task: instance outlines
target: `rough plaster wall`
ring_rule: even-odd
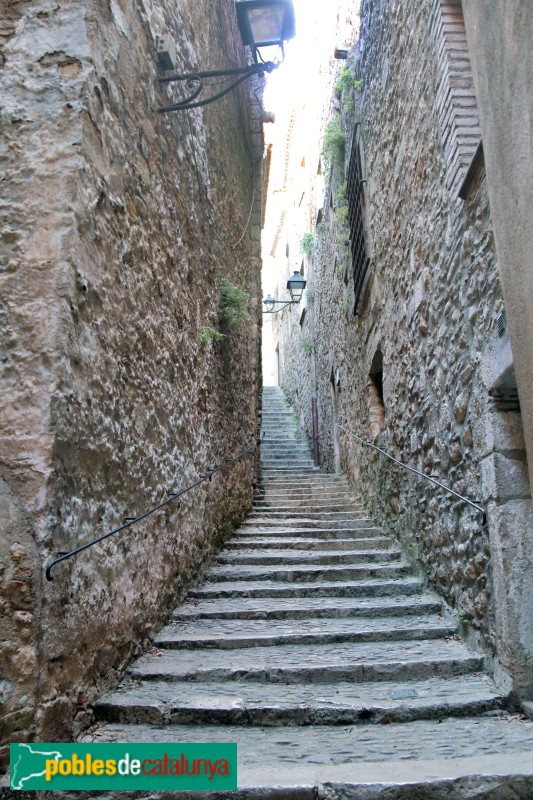
[[[18,540],[31,559],[29,591],[35,601],[23,606],[23,587],[14,588],[4,545],[1,556],[10,580],[12,606],[38,614],[39,690],[33,673],[18,680],[26,689],[26,709],[5,708],[7,713],[26,713],[24,729],[8,722],[5,740],[33,736],[32,708],[36,705],[39,736],[61,741],[86,722],[86,707],[97,691],[110,684],[160,619],[173,596],[191,582],[231,529],[250,507],[254,480],[254,455],[183,499],[181,509],[170,508],[124,534],[57,568],[54,582],[41,585],[41,566],[59,551],[71,549],[163,499],[168,488],[184,486],[255,439],[259,380],[259,299],[260,150],[250,138],[246,89],[205,111],[163,117],[155,110],[176,91],[158,88],[152,32],[164,28],[174,33],[183,70],[235,63],[242,52],[231,3],[138,3],[128,0],[83,2],[10,3],[2,8],[2,157],[4,172],[2,290],[4,327],[0,459],[11,517],[18,508]],[[249,291],[251,322],[218,344],[199,345],[199,328],[217,325],[218,281],[222,273]],[[9,628],[5,658],[27,635]]]
[[[481,482],[479,446],[473,431],[474,422],[486,412],[490,401],[480,365],[488,339],[495,335],[496,318],[503,306],[491,229],[485,175],[482,168],[473,181],[465,204],[448,193],[445,150],[437,113],[439,76],[436,44],[431,37],[432,2],[390,2],[385,13],[378,2],[365,2],[362,11],[362,32],[357,72],[363,85],[356,117],[361,123],[367,183],[365,188],[372,260],[371,278],[359,318],[353,316],[353,282],[346,275],[338,245],[334,212],[325,203],[324,224],[314,261],[316,334],[313,347],[317,363],[321,458],[327,468],[334,470],[330,373],[339,374],[339,415],[341,423],[365,439],[371,436],[371,414],[368,376],[377,348],[383,350],[385,423],[377,441],[387,451],[473,499],[488,500],[491,492]],[[493,642],[489,537],[478,516],[465,505],[413,478],[341,433],[343,467],[356,484],[372,513],[397,534],[431,580],[490,648]],[[302,411],[309,404],[309,374],[298,351],[297,337],[285,334],[284,386]],[[513,467],[520,476],[526,471],[520,453],[513,453]],[[345,120],[349,140],[353,118]]]

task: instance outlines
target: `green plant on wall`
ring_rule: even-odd
[[[222,341],[226,336],[214,328],[207,326],[205,326],[200,329],[198,338],[201,347],[206,347],[211,340],[217,342]]]
[[[305,254],[310,257],[312,257],[314,250],[314,245],[315,239],[314,234],[310,232],[307,232],[302,235],[300,243],[301,252]]]
[[[329,120],[326,126],[324,134],[322,150],[323,155],[330,165],[341,167],[344,165],[345,149],[345,135],[339,114]]]
[[[249,321],[250,318],[247,310],[249,298],[248,292],[235,284],[225,277],[221,277],[219,285],[218,312],[218,320],[221,326],[227,328],[239,326]],[[206,347],[210,341],[219,342],[225,339],[226,335],[215,328],[208,326],[203,326],[199,332],[199,342],[202,347]]]
[[[247,291],[229,281],[226,277],[222,277],[220,281],[220,289],[218,311],[218,317],[220,324],[227,327],[234,326],[238,326],[248,322],[250,318],[247,309],[248,307],[249,295]]]
[[[300,343],[300,348],[303,353],[309,357],[312,355],[314,349],[314,345],[312,341],[308,338],[304,338]]]
[[[355,105],[353,91],[361,91],[362,82],[356,78],[353,68],[349,67],[344,67],[339,76],[334,86],[334,93],[338,100],[342,100],[343,111],[348,114],[354,109]]]
[[[341,72],[334,86],[334,94],[339,100],[343,93],[348,92],[352,90],[359,91],[361,90],[362,82],[356,78],[353,68],[349,67],[344,67]]]
[[[348,215],[349,211],[348,204],[346,182],[338,186],[336,193],[336,209],[337,231],[337,240],[340,253],[343,258],[348,258],[350,253],[349,248],[349,234]]]

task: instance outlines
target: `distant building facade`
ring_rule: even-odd
[[[122,668],[148,639],[177,595],[182,593],[252,505],[257,452],[216,477],[143,523],[56,567],[53,584],[44,580],[44,567],[62,551],[70,551],[148,509],[255,441],[260,400],[260,245],[263,157],[261,83],[246,85],[209,108],[163,115],[157,109],[179,98],[177,89],[160,84],[156,37],[171,35],[176,43],[176,68],[181,72],[240,66],[246,61],[232,0],[140,0],[112,0],[108,3],[52,2],[4,3],[0,12],[0,64],[2,192],[1,284],[0,547],[0,700],[2,760],[8,758],[8,741],[69,739],[87,723],[87,709],[96,695],[117,680]],[[250,317],[238,330],[220,325],[221,277],[245,292],[242,311]]]
[[[523,149],[530,133],[531,79],[527,84],[527,24],[524,20],[511,29],[496,15],[486,34],[503,57],[519,110],[508,158],[516,179],[514,199],[508,186],[501,187],[500,149],[505,144],[497,97],[490,96],[483,2],[462,8],[460,0],[363,0],[360,36],[336,82],[331,120],[325,129],[323,153],[310,167],[310,175],[327,170],[325,200],[312,210],[314,240],[306,314],[299,308],[286,311],[278,321],[279,376],[309,435],[317,437],[321,462],[328,470],[345,470],[373,514],[397,536],[431,582],[457,611],[469,635],[493,658],[496,679],[525,696],[533,695],[533,522],[527,452],[532,458],[530,418],[532,353],[525,353],[525,335],[531,343],[532,305],[517,317],[530,294],[531,270],[524,261],[532,226],[524,221],[516,243],[509,234],[512,202],[526,209],[532,186],[518,176],[531,170]],[[486,509],[487,523],[472,505],[400,467],[366,442],[429,476]],[[487,164],[484,149],[486,135],[490,143]]]

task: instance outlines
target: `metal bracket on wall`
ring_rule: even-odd
[[[250,64],[246,67],[222,70],[204,71],[187,74],[175,74],[158,78],[160,83],[182,82],[190,92],[187,97],[173,104],[159,108],[157,112],[162,113],[184,110],[190,110],[210,104],[225,96],[243,82],[255,75],[262,76],[266,73],[270,73],[279,66],[279,63],[269,62]],[[225,78],[232,81],[224,89],[208,97],[197,99],[206,87],[217,85],[209,82],[210,79]]]

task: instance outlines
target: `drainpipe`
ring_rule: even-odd
[[[310,359],[311,408],[313,451],[314,466],[319,467],[319,430],[318,417],[317,394],[317,378],[315,344],[315,306],[313,301],[308,307],[309,333],[313,346]],[[309,278],[312,279],[314,271],[313,269],[312,258],[310,258],[308,264]]]
[[[319,466],[319,450],[318,427],[317,397],[312,397],[311,401],[312,417],[312,428],[313,448],[313,452],[314,466]],[[315,389],[317,387],[312,387]]]

